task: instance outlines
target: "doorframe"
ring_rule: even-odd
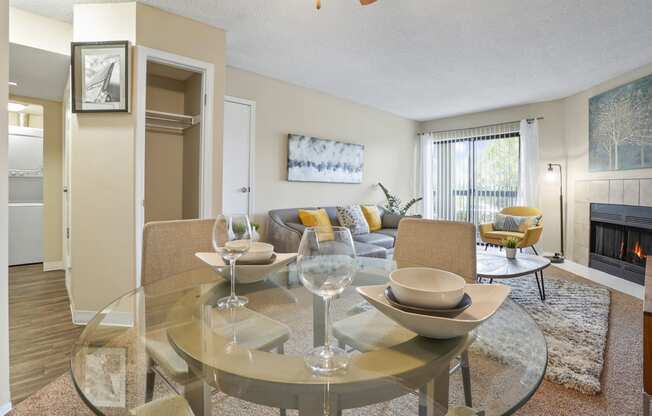
[[[203,105],[201,106],[200,123],[201,135],[200,144],[201,154],[199,166],[200,183],[199,218],[212,218],[213,146],[213,123],[214,65],[206,62],[163,51],[142,46],[135,46],[137,67],[136,76],[136,104],[135,108],[136,118],[135,150],[134,165],[135,182],[134,193],[136,261],[136,287],[141,287],[142,236],[144,221],[146,125],[147,69],[147,62],[154,62],[192,71],[202,74],[202,89]]]
[[[255,175],[254,177],[255,169],[254,167],[255,163],[255,150],[256,128],[256,101],[225,95],[223,101],[238,104],[245,105],[250,107],[250,127],[249,150],[249,192],[248,205],[249,215],[253,215],[255,205],[254,201],[255,195]],[[222,185],[222,198],[224,198],[224,188]],[[224,178],[224,171],[221,176]]]

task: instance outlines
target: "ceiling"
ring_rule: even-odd
[[[10,94],[15,95],[58,101],[62,100],[68,76],[68,71],[70,64],[70,57],[52,52],[11,43],[9,53],[9,80],[17,83],[16,86],[9,85]]]
[[[228,33],[228,64],[296,84],[312,88],[408,118],[422,120],[564,97],[628,71],[652,62],[652,2],[648,0],[383,0],[362,8],[357,0],[323,0],[322,10],[316,11],[312,0],[141,0],[148,4],[226,29]],[[71,20],[73,0],[11,0],[10,5],[62,20]]]

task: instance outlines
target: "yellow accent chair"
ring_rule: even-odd
[[[518,240],[517,248],[522,248],[531,247],[537,255],[538,254],[535,245],[539,240],[543,231],[543,219],[540,219],[538,225],[528,228],[523,232],[502,231],[494,230],[494,224],[490,223],[480,224],[479,228],[481,240],[485,243],[485,249],[490,245],[494,245],[502,247],[502,241],[507,238],[514,238]],[[521,206],[502,208],[501,213],[505,215],[520,216],[542,216],[541,210],[537,208]]]

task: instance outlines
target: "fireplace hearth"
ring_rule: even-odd
[[[644,284],[645,264],[647,256],[652,254],[652,208],[646,207],[606,204],[591,204],[590,221],[591,221],[590,252],[589,266],[594,268],[642,285]]]

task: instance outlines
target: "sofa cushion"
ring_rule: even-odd
[[[286,223],[287,226],[297,231],[301,234],[303,235],[303,233],[307,227],[305,225],[298,223]]]
[[[369,226],[365,218],[359,205],[350,205],[352,206],[337,207],[337,217],[341,226],[349,228],[353,235],[369,233]]]
[[[398,233],[398,230],[394,228],[383,228],[375,232],[376,233],[382,234],[393,238],[395,240]]]
[[[380,233],[368,233],[366,234],[359,234],[353,236],[354,241],[358,241],[358,242],[376,245],[382,247],[386,249],[391,249],[394,245],[394,238]]]
[[[522,239],[524,235],[524,233],[517,232],[503,231],[491,231],[484,234],[486,238],[497,240],[502,240],[507,238],[511,238]]]
[[[299,209],[299,213],[298,214],[302,224],[307,227],[320,227],[317,233],[319,241],[329,241],[334,239],[334,235],[332,225],[329,217],[327,213],[324,209],[310,210]]]
[[[354,244],[357,256],[366,257],[387,258],[387,251],[382,247],[357,241],[354,241]]]
[[[528,228],[537,226],[542,216],[515,216],[498,213],[495,215],[494,230],[499,231],[519,232],[524,233]]]
[[[366,220],[369,225],[369,231],[374,232],[380,230],[382,227],[382,218],[378,206],[374,205],[362,205],[361,208],[363,213]]]
[[[400,221],[404,218],[421,218],[421,215],[417,215],[405,216],[398,214],[391,213],[385,210],[382,220],[382,228],[392,228],[397,229]]]

